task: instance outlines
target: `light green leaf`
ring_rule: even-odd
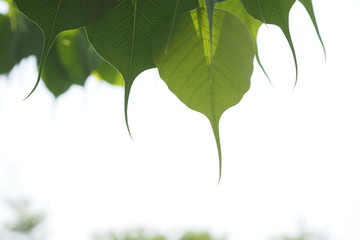
[[[322,39],[317,23],[313,7],[312,0],[299,0],[304,6],[308,13],[311,19],[317,34],[321,44],[322,45],[325,57],[326,59],[326,53],[325,46]]]
[[[79,28],[99,20],[112,8],[117,4],[117,0],[54,0],[47,1],[41,0],[14,0],[21,12],[25,14],[28,18],[36,23],[42,30],[44,34],[44,46],[40,62],[39,73],[36,84],[30,93],[26,98],[30,96],[38,85],[45,62],[51,46],[53,43],[57,35],[61,32],[67,30]]]
[[[296,75],[295,86],[297,81],[298,75],[298,67],[295,49],[292,40],[289,27],[289,13],[292,7],[296,0],[240,0],[243,4],[248,13],[252,15],[255,18],[263,22],[269,24],[274,24],[280,27],[286,38],[288,42],[292,52],[295,65]]]
[[[136,77],[145,70],[155,67],[152,59],[151,48],[152,35],[157,30],[159,26],[171,19],[174,15],[175,8],[179,12],[183,12],[198,7],[197,1],[191,0],[183,0],[178,2],[177,0],[154,0],[150,1],[146,0],[122,0],[119,5],[106,15],[104,19],[85,28],[90,41],[98,53],[106,60],[110,63],[122,74],[125,84],[125,120],[130,134],[127,111],[129,96],[131,87]],[[170,35],[165,37],[168,41]]]
[[[166,24],[160,28],[153,40],[153,57],[161,77],[166,83],[170,90],[185,104],[190,108],[204,114],[210,121],[217,144],[219,159],[219,180],[221,177],[221,148],[219,130],[219,124],[220,118],[224,111],[238,103],[250,87],[250,78],[252,74],[254,54],[253,42],[246,26],[239,18],[229,12],[214,8],[213,17],[213,35],[212,48],[210,48],[210,39],[207,12],[202,8],[178,16],[173,27],[173,35],[165,52],[166,37],[171,29],[171,24]]]
[[[260,27],[263,23],[260,21],[252,17],[246,10],[242,4],[239,0],[226,0],[228,1],[221,2],[217,4],[216,3],[216,8],[223,9],[228,11],[234,14],[238,17],[245,23],[248,28],[250,33],[253,40],[255,51],[257,61],[259,65],[270,82],[270,80],[261,62],[258,51],[257,38],[258,31]]]
[[[93,75],[97,77],[98,79],[103,80],[113,85],[122,86],[124,86],[124,81],[122,76],[112,65],[107,62],[103,60],[94,71],[93,74]]]

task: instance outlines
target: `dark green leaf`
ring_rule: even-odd
[[[27,97],[28,97],[32,94],[39,82],[42,70],[51,46],[53,43],[57,35],[61,32],[67,30],[79,28],[99,20],[112,8],[117,4],[117,0],[54,0],[47,1],[41,0],[15,0],[18,7],[26,16],[37,24],[42,30],[44,34],[44,48],[41,56],[38,79],[33,89]]]
[[[40,59],[41,55],[42,48],[43,42],[43,35],[41,31],[36,24],[27,19],[23,14],[16,15],[17,29],[14,33],[14,36],[12,42],[11,49],[12,47],[12,57],[16,62],[20,62],[24,58],[33,55]]]
[[[291,36],[289,26],[289,13],[292,7],[296,0],[240,0],[243,4],[248,13],[252,15],[255,18],[259,20],[264,23],[270,24],[274,24],[280,27],[286,38],[290,46],[292,52],[295,65],[296,75],[296,82],[298,77],[298,67],[296,55]]]
[[[62,64],[58,54],[56,48],[52,48],[49,53],[44,68],[42,76],[42,79],[49,90],[55,97],[58,97],[69,89],[73,83],[73,82],[64,66]]]
[[[157,30],[159,26],[173,17],[175,9],[179,12],[183,12],[198,7],[197,1],[191,0],[184,0],[177,2],[177,0],[154,0],[150,1],[134,0],[122,0],[118,6],[106,15],[104,19],[96,23],[86,27],[89,39],[96,50],[102,57],[110,63],[122,74],[125,84],[125,117],[127,126],[130,134],[127,112],[129,96],[131,87],[136,77],[142,72],[147,69],[154,68],[155,66],[152,59],[151,48],[152,35]],[[164,38],[169,39],[170,34]]]
[[[96,54],[93,50],[87,39],[86,35],[82,29],[72,30],[66,31],[60,34],[57,39],[54,48],[56,48],[60,61],[62,65],[67,72],[70,78],[73,79],[73,84],[84,85],[87,78],[91,73],[94,68],[97,64],[94,59],[91,55]]]
[[[311,19],[314,26],[319,39],[323,48],[324,54],[326,59],[326,53],[325,46],[322,39],[317,23],[313,7],[312,1],[310,0],[299,0],[304,6],[306,9]]]
[[[10,19],[6,16],[0,14],[0,74],[5,74],[10,72],[13,67],[16,63],[11,57],[11,52],[13,49],[11,46],[13,35],[10,25]]]

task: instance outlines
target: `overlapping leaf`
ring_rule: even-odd
[[[0,15],[0,74],[5,74],[11,71],[15,64],[19,63],[22,59],[27,57],[31,55],[39,56],[41,53],[42,33],[38,27],[23,16],[21,15],[15,15],[11,17],[4,15]]]
[[[100,20],[105,14],[117,4],[117,0],[55,0],[48,1],[40,0],[15,0],[18,7],[26,16],[37,24],[42,30],[44,34],[44,47],[40,62],[39,75],[36,83],[29,95],[30,96],[35,89],[39,82],[46,58],[49,52],[50,48],[56,37],[60,32],[81,27]]]
[[[69,89],[72,84],[84,85],[85,81],[97,64],[94,58],[91,54],[91,47],[87,40],[83,31],[79,30],[71,30],[60,33],[53,46],[49,52],[47,61],[45,64],[42,76],[43,81],[49,90],[57,97]]]
[[[248,13],[251,14],[255,18],[259,20],[264,23],[270,24],[274,24],[280,27],[286,38],[290,46],[292,52],[295,65],[296,75],[296,82],[298,77],[298,66],[297,61],[296,54],[292,40],[289,27],[289,13],[292,7],[296,0],[240,0],[243,4]]]
[[[16,62],[20,62],[22,59],[32,55],[37,57],[39,59],[41,56],[43,39],[43,35],[41,31],[36,24],[29,20],[21,14],[17,14],[16,17],[16,21],[17,25],[13,37],[11,47],[10,47],[12,52],[11,56]]]
[[[242,20],[246,25],[247,26],[253,40],[255,51],[257,61],[267,78],[270,80],[262,64],[260,59],[258,50],[257,37],[258,31],[260,27],[263,23],[260,21],[252,17],[246,10],[242,4],[239,0],[226,0],[228,1],[221,2],[216,5],[216,8],[218,8],[226,10],[234,14]]]
[[[71,30],[60,33],[49,53],[47,62],[45,64],[42,77],[48,89],[57,97],[69,89],[71,85],[75,84],[84,86],[86,80],[91,74],[95,74],[98,78],[103,79],[110,83],[118,85],[121,80],[121,75],[110,65],[98,55],[88,41],[85,33],[83,29],[77,29],[75,30]]]
[[[185,104],[190,108],[204,114],[210,121],[218,147],[220,178],[221,176],[221,148],[219,132],[219,124],[220,118],[224,111],[238,103],[250,87],[250,79],[253,68],[254,51],[251,37],[245,24],[238,18],[229,12],[214,8],[213,17],[213,36],[212,47],[210,47],[210,33],[207,14],[206,10],[202,8],[176,17],[175,25],[167,24],[161,27],[153,40],[153,56],[161,77],[166,83],[171,91]],[[166,40],[170,31],[174,32],[165,52]]]
[[[145,70],[155,67],[152,59],[151,46],[152,36],[159,26],[173,17],[176,11],[183,12],[198,7],[197,1],[191,0],[154,0],[150,1],[138,0],[122,0],[119,5],[106,15],[104,19],[85,28],[90,41],[96,50],[103,58],[109,62],[122,74],[125,84],[125,116],[127,127],[129,128],[127,113],[128,103],[131,86],[138,75]],[[165,39],[169,39],[170,33]]]
[[[95,75],[98,79],[103,80],[113,85],[122,86],[124,86],[124,81],[122,76],[112,65],[105,61],[102,61],[93,72],[92,74]]]

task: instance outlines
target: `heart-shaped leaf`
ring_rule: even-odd
[[[168,21],[178,12],[188,11],[197,7],[198,5],[197,1],[191,0],[166,0],[155,0],[149,1],[141,0],[122,0],[119,5],[106,15],[104,19],[85,28],[90,41],[98,53],[106,60],[110,63],[122,74],[125,84],[125,119],[129,133],[130,133],[127,113],[129,96],[131,87],[136,77],[145,70],[155,67],[152,57],[151,50],[151,46],[152,36],[159,26]],[[170,39],[168,35],[165,39]]]
[[[51,46],[59,33],[63,31],[82,27],[99,20],[111,9],[117,4],[117,0],[54,0],[47,1],[41,0],[14,0],[21,12],[25,14],[28,18],[36,23],[42,30],[44,34],[44,46],[40,62],[39,72],[36,84],[30,93],[26,98],[30,96],[38,85],[45,62]]]
[[[212,47],[210,47],[210,38],[207,11],[202,8],[178,16],[173,26],[169,23],[161,27],[153,39],[153,57],[161,77],[166,83],[170,90],[185,104],[190,108],[204,114],[210,121],[217,144],[219,159],[219,180],[221,176],[221,170],[222,166],[219,127],[220,118],[224,111],[238,103],[249,88],[253,67],[254,52],[252,39],[246,26],[239,18],[229,12],[214,8],[213,15],[213,36]],[[173,33],[165,52],[166,38],[171,30]]]

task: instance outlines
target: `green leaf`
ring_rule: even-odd
[[[291,36],[289,26],[289,13],[292,7],[296,0],[240,0],[243,4],[248,13],[252,15],[255,18],[265,23],[270,24],[274,24],[280,27],[286,38],[288,42],[291,49],[295,65],[296,75],[295,86],[298,78],[298,67],[296,55]]]
[[[131,87],[136,77],[145,70],[155,67],[152,59],[151,48],[152,35],[157,30],[159,26],[171,19],[175,13],[174,11],[181,12],[196,8],[198,5],[197,1],[191,0],[183,0],[178,2],[177,0],[154,0],[150,1],[140,0],[122,0],[116,8],[115,8],[100,21],[85,28],[90,41],[96,50],[104,59],[110,63],[122,74],[125,84],[125,119],[129,133],[130,133],[127,113],[129,96]],[[169,39],[170,34],[164,38]]]
[[[65,68],[62,64],[58,54],[56,48],[52,48],[49,53],[43,70],[42,79],[48,89],[56,98],[65,92],[70,88],[73,83],[73,81]]]
[[[40,62],[39,74],[35,86],[26,98],[30,96],[36,88],[40,80],[41,74],[49,51],[57,35],[61,32],[67,30],[79,28],[99,20],[112,8],[117,4],[117,0],[54,0],[49,1],[39,0],[14,0],[21,12],[25,14],[28,18],[36,23],[42,30],[44,34],[44,46]]]
[[[112,66],[105,68],[108,64],[98,55],[90,44],[83,29],[76,29],[74,30],[70,30],[60,33],[49,53],[49,60],[50,64],[46,64],[43,73],[43,80],[50,91],[57,97],[64,92],[73,84],[75,84],[83,86],[88,77],[95,71],[95,69],[102,71],[102,73],[111,71]]]
[[[18,25],[15,27],[17,28],[14,34],[11,47],[12,49],[12,57],[16,62],[20,62],[24,58],[33,55],[40,59],[41,55],[42,48],[43,42],[43,35],[41,31],[36,24],[31,21],[21,14],[16,15],[16,21]]]
[[[299,0],[304,6],[308,13],[311,19],[317,34],[321,44],[322,45],[325,57],[326,59],[326,51],[325,46],[322,39],[317,23],[313,7],[312,1],[310,0]]]
[[[217,8],[226,10],[232,13],[238,17],[245,23],[249,30],[251,36],[253,40],[255,51],[257,61],[259,65],[270,82],[270,79],[267,74],[261,62],[258,51],[257,38],[258,31],[260,27],[263,23],[260,21],[252,17],[246,10],[242,4],[239,0],[228,0],[217,4],[216,7]]]
[[[83,29],[74,29],[76,30],[71,30],[60,33],[56,41],[56,50],[62,65],[68,73],[71,79],[73,79],[73,83],[83,86],[86,80],[91,73],[96,64],[94,57],[91,56],[91,54],[97,54],[92,51],[92,47],[89,43],[87,39],[86,35]]]
[[[153,40],[153,57],[161,77],[166,83],[170,90],[185,104],[190,108],[204,114],[210,121],[216,141],[219,158],[219,181],[221,177],[222,162],[221,157],[221,148],[219,130],[219,124],[220,118],[224,111],[238,103],[250,87],[250,79],[252,74],[254,54],[253,42],[246,26],[239,18],[229,12],[214,8],[213,17],[213,35],[212,48],[210,48],[210,39],[207,12],[203,8],[178,16],[173,27],[173,35],[168,45],[167,51],[165,52],[166,38],[171,30],[171,24],[166,24],[160,28]]]
[[[107,62],[103,60],[94,71],[93,74],[94,75],[99,79],[102,80],[104,80],[110,84],[120,86],[124,86],[124,81],[122,76],[112,65]]]
[[[11,57],[11,52],[12,50],[11,46],[13,35],[11,31],[10,23],[10,19],[6,16],[0,14],[0,74],[6,74],[10,72],[13,67],[16,63]]]

